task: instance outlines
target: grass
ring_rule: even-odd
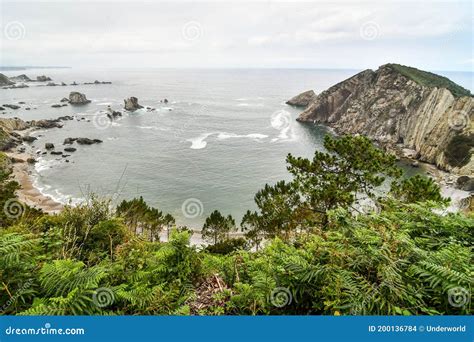
[[[456,97],[469,96],[473,96],[470,91],[464,88],[445,77],[429,72],[420,70],[415,68],[402,65],[398,64],[388,64],[395,70],[419,84],[425,86],[429,87],[446,88]]]

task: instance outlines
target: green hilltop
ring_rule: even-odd
[[[401,74],[421,85],[429,87],[446,88],[456,97],[469,96],[473,96],[470,91],[457,84],[450,80],[446,77],[438,75],[433,73],[402,65],[398,64],[387,64],[395,70]]]

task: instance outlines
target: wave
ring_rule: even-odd
[[[85,201],[83,198],[78,198],[61,193],[57,188],[52,192],[50,191],[52,187],[49,185],[40,185],[38,177],[33,177],[32,185],[44,196],[49,197],[56,202],[60,203],[64,205],[70,205],[75,206]]]
[[[39,158],[37,162],[35,163],[34,167],[36,172],[39,174],[43,171],[50,169],[60,164],[60,161],[55,159],[49,159]]]
[[[191,149],[202,149],[206,147],[207,143],[205,140],[206,139],[211,135],[215,133],[203,133],[205,134],[201,134],[199,137],[185,140],[191,142]]]
[[[240,103],[235,106],[242,107],[264,107],[264,104],[263,103],[259,103],[253,104],[248,103],[244,102],[246,103]]]
[[[137,128],[147,130],[165,131],[169,131],[171,129],[162,127],[154,126],[136,126]]]
[[[224,140],[234,138],[247,138],[251,139],[255,141],[260,141],[263,139],[268,138],[268,135],[258,133],[254,133],[245,135],[238,134],[225,132],[211,132],[202,134],[196,138],[187,139],[186,141],[191,142],[191,149],[202,149],[206,147],[207,143],[206,139],[214,134],[218,140]]]
[[[242,135],[231,133],[221,132],[217,134],[217,139],[223,140],[233,138],[248,138],[258,140],[264,139],[268,137],[268,135],[256,133],[244,135]]]
[[[95,105],[102,106],[110,106],[114,103],[110,102],[100,102],[102,103],[98,103]]]

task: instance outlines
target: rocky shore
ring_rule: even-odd
[[[28,151],[23,144],[30,144],[38,139],[30,134],[33,130],[42,129],[62,128],[65,121],[73,120],[73,116],[63,116],[56,119],[24,121],[18,118],[0,118],[0,151],[4,152],[9,158],[11,162],[12,177],[20,184],[20,188],[17,192],[18,198],[29,206],[37,208],[49,213],[55,213],[59,211],[63,208],[63,204],[56,201],[52,198],[43,194],[34,186],[32,176],[32,168],[37,161],[36,156],[32,151]],[[102,140],[82,137],[76,138],[66,138],[63,145],[68,145],[61,151],[56,148],[52,143],[46,143],[44,147],[44,151],[39,150],[36,154],[46,154],[57,155],[65,158],[70,156],[64,152],[70,153],[75,152],[77,149],[71,146],[74,142],[80,145],[89,145],[102,143]],[[69,162],[68,158],[63,160]]]

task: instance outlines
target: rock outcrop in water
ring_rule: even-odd
[[[134,111],[144,107],[139,104],[138,103],[138,99],[135,97],[131,97],[129,98],[124,100],[124,106],[125,110],[130,111]]]
[[[0,73],[0,86],[9,86],[14,84],[15,83],[11,81],[8,77],[3,74]]]
[[[37,76],[36,81],[41,82],[45,82],[52,81],[52,79],[50,77],[43,75],[39,76]]]
[[[86,98],[86,95],[78,92],[71,92],[69,95],[69,103],[72,105],[82,105],[90,103],[91,101]]]
[[[20,75],[12,77],[10,77],[10,80],[14,82],[32,82],[32,81],[27,75],[23,74]]]
[[[286,102],[286,104],[291,105],[297,107],[307,107],[316,97],[316,93],[312,90],[308,90],[294,97]]]
[[[382,65],[377,71],[365,70],[317,95],[300,115],[297,120],[301,122],[321,123],[333,127],[338,134],[363,134],[376,141],[388,149],[394,150],[409,149],[414,150],[418,160],[436,165],[442,169],[462,175],[471,175],[474,171],[474,158],[471,158],[474,147],[474,133],[472,121],[474,114],[474,99],[469,91],[443,77],[416,69],[394,64]]]

